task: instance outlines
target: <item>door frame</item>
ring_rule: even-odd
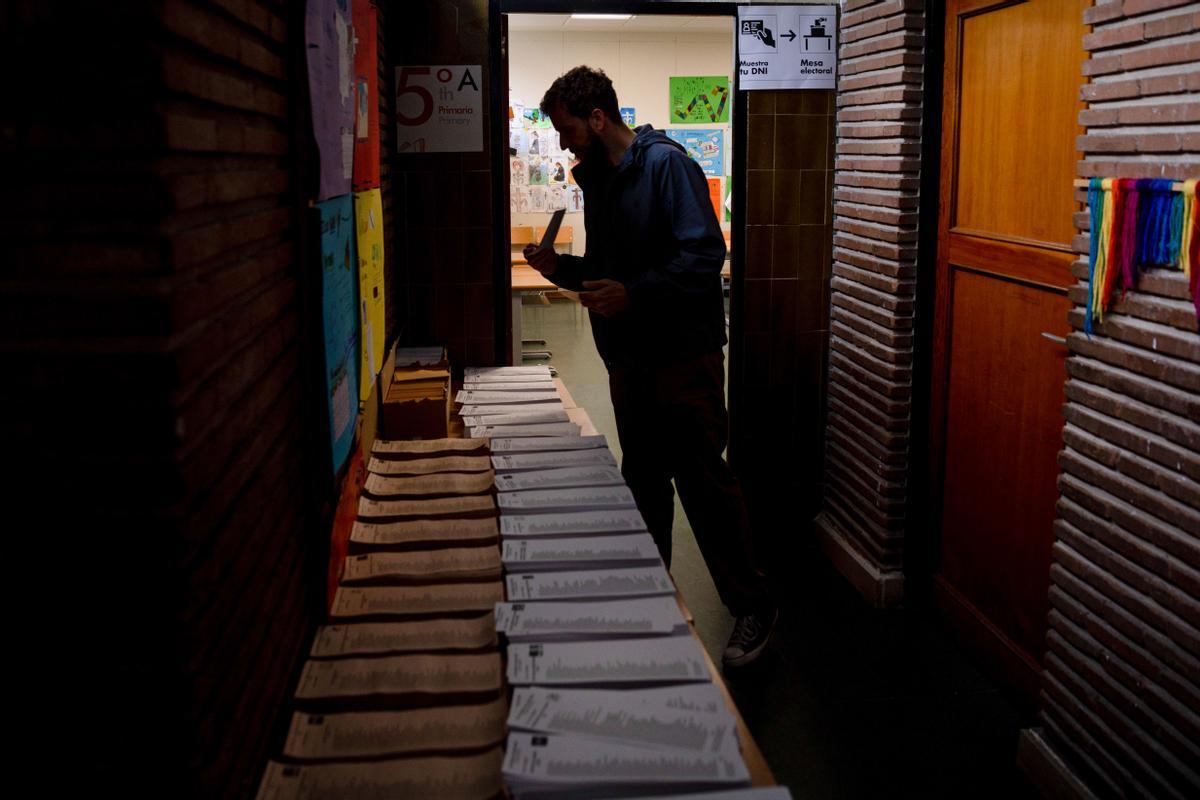
[[[734,38],[732,74],[734,102],[730,132],[733,139],[731,174],[730,308],[728,401],[730,422],[729,455],[731,462],[736,459],[732,430],[740,416],[744,365],[741,357],[744,328],[743,292],[745,253],[748,105],[740,85],[735,30],[731,26],[730,37]],[[573,4],[562,0],[489,0],[489,65],[493,75],[501,75],[507,85],[508,62],[507,15],[519,13],[616,13],[694,16],[727,16],[735,26],[739,6],[751,4],[714,0],[575,0]],[[492,173],[507,179],[493,181],[493,209],[502,209],[504,225],[496,225],[493,234],[493,283],[497,290],[495,315],[496,323],[497,363],[503,363],[507,357],[503,352],[511,338],[511,283],[509,233],[508,174],[509,166],[507,125],[495,124],[491,133]],[[491,91],[488,112],[493,120],[507,120],[507,90]]]

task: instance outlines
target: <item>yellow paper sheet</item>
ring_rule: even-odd
[[[360,399],[366,400],[382,368],[386,339],[385,324],[384,250],[381,190],[377,188],[354,194],[354,200],[359,266],[360,356]]]

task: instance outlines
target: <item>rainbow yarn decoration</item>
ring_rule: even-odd
[[[1187,278],[1190,297],[1200,320],[1200,205],[1196,199],[1198,179],[1184,180],[1182,190],[1176,190],[1171,180],[1091,178],[1088,188],[1088,203],[1092,234],[1088,260],[1089,290],[1084,330],[1090,336],[1095,322],[1101,322],[1118,286],[1122,294],[1135,287],[1142,271],[1154,267],[1181,270]]]

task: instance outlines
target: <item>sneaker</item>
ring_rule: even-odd
[[[725,666],[744,666],[756,660],[766,647],[778,618],[778,609],[774,609],[766,614],[754,614],[737,618],[732,634],[723,655],[722,661]]]

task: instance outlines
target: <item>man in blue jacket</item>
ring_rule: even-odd
[[[678,144],[647,124],[631,130],[623,123],[613,85],[603,72],[580,66],[559,77],[546,92],[540,107],[580,163],[571,171],[583,193],[587,248],[582,258],[529,246],[524,253],[529,263],[562,288],[579,292],[581,303],[589,309],[596,346],[609,371],[611,395],[623,453],[622,472],[666,564],[670,566],[674,483],[720,596],[737,621],[723,660],[727,666],[741,666],[756,659],[767,643],[778,615],[765,579],[753,566],[751,532],[740,485],[723,457],[729,424],[724,398],[725,318],[720,273],[726,250],[702,171]]]

